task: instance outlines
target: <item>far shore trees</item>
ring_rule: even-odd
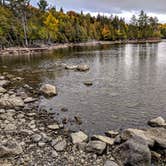
[[[72,11],[65,12],[62,7],[58,12],[55,7],[48,7],[48,2],[45,0],[39,0],[37,4],[39,7],[35,7],[30,4],[30,0],[0,0],[0,47],[21,46],[36,46],[42,43],[49,44],[53,43],[82,42],[96,40],[105,40],[109,41],[120,40],[155,39],[162,37],[166,37],[166,25],[159,24],[157,17],[150,17],[142,10],[138,16],[134,15],[129,23],[126,23],[124,19],[116,16],[107,17],[99,14],[97,17],[93,17],[89,14],[84,14],[82,10],[80,14]]]

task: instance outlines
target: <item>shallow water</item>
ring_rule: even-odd
[[[27,56],[27,55],[11,57],[13,56],[0,57],[1,72],[7,71],[8,72],[25,78],[25,82],[37,89],[41,84],[48,83],[58,86],[58,96],[48,99],[42,98],[40,105],[42,108],[51,109],[58,114],[59,119],[66,117],[73,119],[74,116],[80,116],[83,122],[83,125],[72,125],[71,128],[76,129],[80,128],[89,133],[101,133],[109,129],[120,129],[128,127],[137,127],[142,128],[147,127],[146,122],[153,117],[162,116],[166,119],[166,40],[158,44],[137,44],[115,45],[107,45],[92,47],[78,47],[59,50],[50,54],[46,53],[41,55]],[[79,64],[84,63],[90,65],[90,71],[84,73],[66,70],[60,65],[65,64]],[[93,86],[88,87],[83,84],[86,81],[93,81]],[[64,113],[59,110],[64,106],[70,110]]]

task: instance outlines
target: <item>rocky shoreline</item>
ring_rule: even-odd
[[[133,40],[115,41],[95,41],[80,43],[72,43],[58,44],[46,45],[42,45],[39,47],[31,47],[27,48],[23,47],[16,47],[6,48],[2,50],[0,50],[0,56],[11,55],[11,56],[15,55],[30,55],[37,54],[41,53],[54,51],[54,50],[66,48],[78,46],[82,47],[85,46],[93,46],[109,44],[109,45],[116,44],[134,44],[151,43],[156,43],[161,42],[161,39],[150,39],[148,40]]]
[[[42,95],[49,97],[57,95],[56,87],[48,84],[44,85],[39,89],[34,89],[27,84],[20,87],[14,86],[13,83],[22,82],[22,78],[11,75],[7,73],[3,73],[0,77],[0,166],[6,166],[21,165],[52,166],[56,165],[61,166],[82,166],[80,165],[89,166],[148,166],[152,165],[157,166],[162,166],[166,165],[166,121],[161,117],[150,120],[148,123],[151,127],[145,130],[135,129],[128,129],[121,131],[106,131],[104,135],[94,135],[90,137],[82,131],[78,131],[74,132],[65,127],[65,123],[57,121],[53,113],[46,110],[39,110],[38,103]],[[84,71],[88,69],[87,66],[77,66],[77,70],[85,69]]]

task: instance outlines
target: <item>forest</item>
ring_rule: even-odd
[[[113,16],[107,17],[99,14],[95,17],[93,17],[89,14],[86,14],[82,11],[79,13],[72,11],[64,12],[62,7],[59,11],[54,7],[49,7],[47,0],[39,0],[38,6],[32,6],[29,0],[0,0],[0,48],[18,46],[38,46],[41,44],[64,43],[73,42],[73,43],[90,41],[97,40],[109,41],[122,40],[151,39],[162,38],[166,37],[166,24],[159,24],[157,17],[150,17],[142,10],[138,16],[133,15],[129,23],[125,22],[125,18],[120,18],[117,16]]]

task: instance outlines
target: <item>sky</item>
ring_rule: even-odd
[[[147,15],[153,16],[157,16],[160,22],[165,23],[166,23],[166,0],[47,0],[50,5],[52,6],[56,6],[57,10],[58,9],[63,6],[64,11],[74,10],[75,11],[80,12],[81,10],[85,12],[83,13],[88,13],[88,12],[95,16],[99,13],[108,16],[112,15],[111,14],[120,16],[121,17],[125,18],[126,22],[127,20],[128,22],[133,14],[137,14],[142,10],[143,10],[149,14]],[[37,1],[33,0],[31,0],[32,4],[36,5]]]

